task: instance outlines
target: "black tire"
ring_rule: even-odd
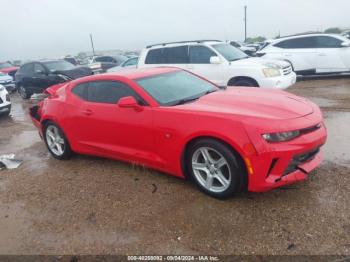
[[[47,147],[52,156],[57,159],[61,160],[65,160],[70,159],[73,154],[69,142],[61,128],[56,124],[53,122],[47,122],[44,127],[43,134],[44,140]],[[53,128],[56,128],[59,135],[62,139],[64,144],[61,148],[62,149],[62,153],[58,153],[50,147],[50,141],[48,141],[48,139],[47,132]]]
[[[243,79],[238,79],[232,82],[233,83],[228,85],[232,86],[237,86],[254,87],[259,87],[257,83],[253,80],[248,78],[241,78]]]
[[[244,163],[238,154],[231,148],[227,145],[215,139],[206,138],[204,139],[200,139],[191,144],[187,150],[186,155],[186,170],[189,176],[195,183],[200,190],[205,193],[215,198],[221,199],[225,199],[234,195],[239,192],[245,190],[247,186],[247,174]],[[203,184],[198,177],[198,169],[196,176],[192,163],[196,157],[198,151],[200,151],[204,148],[206,148],[209,150],[214,149],[213,154],[219,153],[227,161],[224,167],[226,170],[230,169],[230,176],[225,177],[231,177],[231,179],[227,179],[228,183],[226,188],[219,192],[215,192],[215,189],[210,190],[205,186]],[[212,180],[213,185],[219,181],[215,176],[215,170]],[[207,173],[202,170],[201,169],[202,175]],[[225,170],[221,170],[221,174],[223,174]],[[207,179],[209,175],[204,175]],[[206,170],[210,173],[209,169]],[[229,173],[226,171],[227,175]]]
[[[22,99],[26,100],[30,98],[32,94],[27,91],[26,88],[25,89],[23,85],[19,85],[21,86],[18,86],[18,92]]]

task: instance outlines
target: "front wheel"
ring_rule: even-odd
[[[30,98],[31,96],[31,94],[25,89],[23,85],[20,85],[18,88],[18,92],[22,98],[22,99],[26,100]]]
[[[69,143],[66,137],[63,132],[57,125],[52,122],[50,122],[45,125],[44,132],[44,139],[48,149],[54,158],[61,160],[69,159],[71,157],[72,153]]]
[[[232,85],[235,86],[253,87],[258,87],[258,85],[254,80],[248,79],[240,79],[235,81],[234,81]]]
[[[189,149],[187,155],[187,167],[192,179],[201,190],[205,193],[216,198],[223,199],[229,197],[242,190],[245,184],[246,178],[246,172],[241,160],[228,146],[221,142],[213,139],[201,139],[192,144]]]

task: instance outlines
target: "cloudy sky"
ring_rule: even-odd
[[[350,5],[350,0],[178,0],[0,0],[0,60],[39,58],[44,57],[54,57],[77,53],[81,51],[90,50],[89,33],[93,33],[96,50],[119,49],[140,49],[146,45],[159,42],[178,40],[203,39],[236,39],[240,40],[244,38],[243,6],[248,5],[248,36],[262,35],[268,37],[273,37],[280,33],[284,35],[305,31],[323,30],[329,27],[350,27],[350,19],[349,15]]]

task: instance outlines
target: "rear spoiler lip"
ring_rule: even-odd
[[[51,86],[46,89],[45,89],[43,93],[48,95],[51,96],[55,95],[58,90],[65,85],[71,81],[67,81],[69,82],[66,82],[58,84]]]

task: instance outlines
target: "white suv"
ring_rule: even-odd
[[[269,60],[261,58],[253,58],[248,56],[240,50],[223,41],[204,40],[198,41],[189,41],[183,42],[167,43],[149,46],[142,50],[138,63],[138,68],[165,66],[175,66],[192,72],[207,79],[221,87],[232,86],[252,86],[274,88],[284,89],[292,85],[296,82],[296,76],[288,62],[275,60]]]
[[[288,61],[292,64],[293,68],[296,73],[301,75],[316,74],[350,72],[350,40],[340,35],[322,34],[304,34],[276,39],[262,49],[257,52],[257,55],[265,58],[276,59],[282,59]]]
[[[6,89],[3,85],[0,85],[0,115],[9,115],[9,114],[11,110],[11,104],[9,95]]]

